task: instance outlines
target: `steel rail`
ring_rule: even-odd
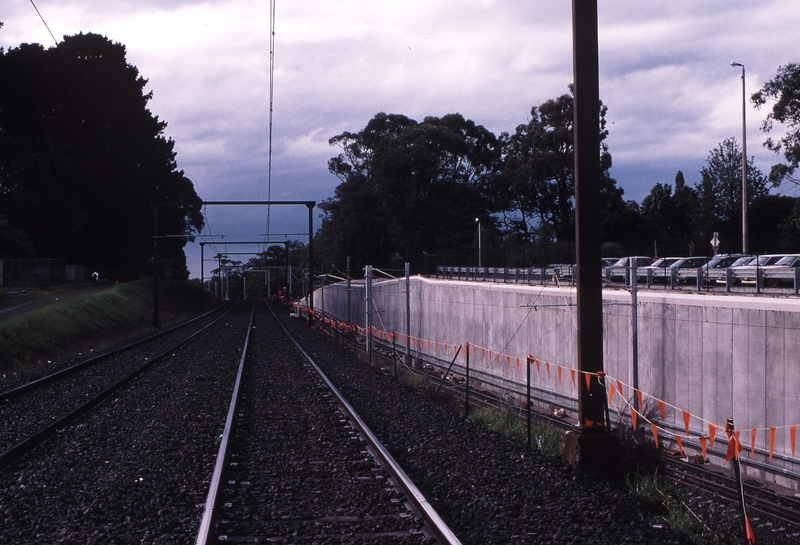
[[[125,385],[148,368],[169,356],[214,325],[231,311],[235,307],[232,307],[212,322],[162,353],[150,359],[144,364],[104,389],[64,416],[56,420],[44,428],[22,440],[4,452],[0,454],[0,468],[5,467],[15,460],[27,453],[64,425],[87,412],[105,398]]]
[[[329,390],[336,397],[337,402],[370,447],[375,455],[394,478],[414,508],[423,519],[440,544],[451,545],[460,545],[460,541],[454,534],[402,468],[367,426],[354,409],[311,357],[290,333],[277,317],[271,307],[267,306],[278,323],[298,350],[314,369]]]
[[[702,492],[711,492],[716,494],[722,499],[734,504],[738,503],[739,489],[735,479],[723,473],[678,460],[666,458],[665,475],[678,482]],[[793,497],[782,495],[767,488],[755,486],[745,481],[744,486],[747,492],[748,501],[747,506],[748,510],[796,527],[800,527],[800,502]]]
[[[45,376],[38,379],[0,393],[0,401],[4,401],[44,385],[84,367],[115,355],[155,339],[191,324],[217,311],[218,307],[189,320],[175,325],[139,340],[102,354],[97,355],[72,365],[61,370]]]
[[[196,545],[206,545],[211,537],[211,530],[216,519],[220,488],[224,478],[225,470],[229,454],[229,443],[232,436],[235,424],[235,417],[239,401],[239,394],[243,373],[245,360],[247,355],[255,308],[255,300],[254,300],[238,370],[230,405],[216,460],[215,467],[209,487],[209,491],[196,540]]]

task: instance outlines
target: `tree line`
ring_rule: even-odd
[[[360,132],[343,132],[328,141],[341,151],[329,160],[328,168],[340,181],[333,196],[320,204],[322,225],[315,237],[315,253],[328,263],[341,264],[350,255],[357,269],[366,264],[393,266],[408,260],[423,270],[435,264],[476,265],[478,244],[483,245],[484,266],[525,266],[574,260],[573,96],[571,91],[532,108],[528,122],[498,136],[458,113],[425,118],[420,122],[400,114],[377,113]],[[598,107],[601,167],[601,226],[605,255],[705,255],[713,252],[708,241],[718,231],[725,252],[741,250],[741,211],[742,149],[734,137],[727,138],[710,151],[697,183],[690,185],[678,169],[673,184],[656,183],[641,203],[624,199],[624,191],[610,175],[612,160],[607,141],[606,104]],[[785,127],[787,134],[777,139],[767,138],[764,145],[785,158],[765,176],[748,157],[747,180],[751,251],[800,251],[800,205],[797,198],[770,194],[770,189],[799,182],[794,176],[800,159],[800,64],[781,66],[776,77],[750,98],[756,107],[773,104],[761,129],[770,133],[775,121]]]
[[[159,240],[159,273],[178,278],[189,277],[183,248],[188,237],[202,228],[201,202],[191,182],[177,166],[174,141],[163,136],[167,125],[146,107],[153,94],[144,92],[147,82],[126,59],[126,47],[95,33],[67,36],[57,46],[46,49],[38,44],[24,44],[6,51],[0,48],[0,258],[60,257],[72,263],[104,271],[104,276],[127,278],[153,273],[154,203],[169,203],[159,207],[157,233],[170,236]]]
[[[68,36],[54,48],[31,43],[0,51],[0,258],[66,257],[69,262],[128,275],[153,274],[153,203],[169,203],[159,209],[155,228],[160,235],[160,273],[181,278],[188,276],[183,248],[189,238],[203,228],[202,203],[191,182],[177,166],[173,141],[163,136],[167,124],[148,110],[147,80],[126,59],[126,46],[92,33]],[[367,263],[387,267],[409,260],[418,270],[435,264],[474,265],[480,240],[486,265],[525,266],[574,260],[573,97],[570,91],[532,108],[527,122],[499,135],[457,113],[415,120],[401,114],[378,113],[359,132],[344,132],[329,139],[340,152],[328,162],[329,171],[341,180],[333,195],[321,203],[322,226],[315,236],[315,256],[341,269],[349,255],[355,272]],[[723,251],[735,251],[741,238],[741,150],[735,138],[727,138],[711,151],[696,183],[690,185],[678,169],[673,184],[656,183],[641,203],[624,199],[624,191],[611,176],[612,159],[608,144],[607,105],[597,105],[601,163],[601,226],[605,255],[706,254],[712,232],[719,232]],[[800,155],[800,64],[787,64],[750,99],[756,107],[770,106],[762,128],[769,136],[763,145],[784,158],[765,175],[748,160],[748,190],[751,248],[755,251],[800,251],[800,209],[795,198],[770,194],[770,189],[799,182],[796,176]],[[295,244],[290,258],[298,267],[307,266],[303,245]],[[773,126],[786,132],[775,136]]]

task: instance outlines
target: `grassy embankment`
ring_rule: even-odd
[[[0,373],[16,372],[36,367],[43,362],[57,357],[73,355],[99,349],[148,330],[153,325],[153,303],[152,280],[143,279],[135,282],[119,284],[102,291],[91,290],[62,300],[54,299],[47,305],[5,317],[0,314]],[[159,319],[162,326],[197,314],[199,310],[198,286],[187,283],[160,279],[159,284]],[[206,293],[206,310],[215,304],[211,295]]]

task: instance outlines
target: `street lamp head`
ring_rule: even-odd
[[[731,61],[733,62],[730,63],[731,66],[738,67],[744,67],[744,65],[740,63]]]
[[[475,221],[479,223],[480,221],[480,219],[476,217],[475,220]]]

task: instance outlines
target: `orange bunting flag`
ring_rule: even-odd
[[[689,435],[689,424],[691,416],[687,411],[683,410],[682,412],[683,414],[683,419],[684,421],[686,434]]]
[[[655,424],[651,423],[651,429],[656,449],[658,449],[658,428]]]
[[[736,453],[736,439],[734,435],[728,436],[728,445],[726,455],[726,462],[730,462],[735,457]]]
[[[621,396],[624,397],[623,387],[623,383],[619,380],[617,380],[617,388]]]
[[[507,369],[510,370],[511,368],[511,356],[509,355],[507,355]]]
[[[789,428],[790,434],[790,443],[792,456],[794,459],[795,455],[795,449],[796,439],[797,425],[793,425]]]
[[[632,429],[635,431],[637,428],[637,413],[633,406],[631,404],[630,408]]]
[[[772,461],[773,457],[774,443],[776,431],[776,427],[773,427],[769,428],[769,460]]]
[[[707,456],[707,438],[705,437],[700,437],[699,440],[700,440],[701,450],[703,460],[706,460]]]
[[[639,406],[640,410],[643,406],[643,395],[641,391],[637,389],[636,391],[635,389],[635,393],[638,399]]]
[[[438,355],[439,349],[439,343],[437,342],[435,342],[434,349],[434,350]]]
[[[482,348],[481,351],[481,356],[482,360],[485,360],[486,355],[486,351],[485,348]]]
[[[551,380],[551,374],[550,365],[552,365],[548,362],[545,362],[548,380]]]
[[[746,516],[745,515],[746,537],[748,543],[752,544],[756,543],[756,539],[752,529],[752,527],[748,517]]]
[[[588,373],[584,373],[584,376],[586,384],[587,390],[591,391],[591,375]]]
[[[709,443],[712,448],[714,446],[715,436],[717,427],[714,423],[709,423],[708,427],[709,431]]]
[[[740,450],[741,452],[745,448],[741,445],[740,438],[740,430],[737,430],[734,435],[729,437],[728,446],[726,456],[726,461],[730,461],[734,458],[738,458]]]
[[[423,339],[419,339],[418,341],[418,345],[421,350],[423,346]]]
[[[563,383],[562,376],[563,369],[561,365],[558,365],[557,368],[557,375],[559,383],[560,384],[562,384]]]
[[[681,436],[677,436],[675,437],[678,449],[681,457],[684,457],[683,447],[682,443],[682,439]]]
[[[754,454],[756,439],[757,429],[752,429],[751,432],[751,459],[754,459]]]
[[[576,373],[575,369],[570,369],[570,372],[572,384],[573,389],[576,388]]]
[[[427,340],[427,350],[430,351],[431,347],[431,341],[429,340]]]
[[[489,353],[489,364],[492,364],[494,359],[493,355],[493,351],[490,350]]]
[[[472,347],[472,355],[475,356],[476,356],[477,353],[477,349],[476,345],[473,344]]]
[[[520,358],[518,357],[517,356],[515,360],[516,366],[516,371],[519,372],[520,372]]]
[[[609,404],[609,406],[613,404],[613,400],[616,393],[616,389],[613,383],[609,383],[608,406]]]
[[[536,359],[535,362],[538,376],[542,377],[541,376],[540,360]]]
[[[666,420],[665,411],[665,405],[664,401],[659,399],[658,402],[658,406],[661,414],[662,420]]]

